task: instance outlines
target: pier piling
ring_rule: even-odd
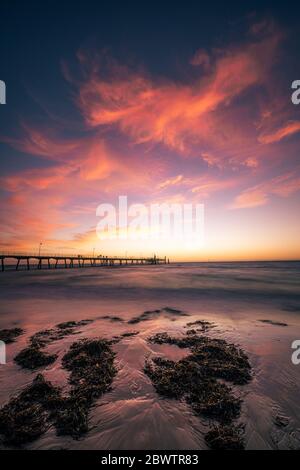
[[[170,260],[165,257],[163,258],[159,258],[155,255],[152,257],[114,257],[102,256],[98,257],[85,255],[69,256],[71,255],[42,255],[13,253],[0,253],[1,265],[1,272],[13,269],[17,271],[24,269],[29,270],[34,268],[39,270],[47,268],[50,269],[65,268],[76,268],[113,266],[117,265],[121,266],[134,265],[146,265],[169,264]]]

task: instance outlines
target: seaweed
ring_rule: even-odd
[[[198,332],[194,329],[190,329],[186,331],[186,334],[189,335],[196,335],[197,333]]]
[[[186,316],[188,315],[180,310],[169,307],[165,307],[161,309],[149,310],[145,311],[141,314],[138,316],[132,318],[132,319],[128,320],[128,324],[136,324],[142,321],[145,321],[153,319],[152,318],[157,316],[165,312],[173,316]]]
[[[133,317],[132,319],[128,320],[128,324],[136,324],[147,319],[147,318],[141,316],[139,317]]]
[[[214,377],[207,375],[205,370],[203,371],[201,367],[189,357],[176,362],[160,359],[154,359],[152,364],[147,362],[144,369],[145,373],[150,377],[154,386],[159,394],[172,398],[180,399],[184,398],[190,405],[197,414],[217,419],[224,422],[228,422],[238,416],[240,411],[240,400],[233,395],[230,387],[217,381]]]
[[[4,406],[0,411],[0,432],[4,437],[5,442],[14,445],[20,445],[34,440],[41,436],[46,431],[48,426],[49,412],[60,397],[60,390],[44,379],[42,375],[38,374],[31,384],[24,389],[17,397],[11,399],[9,403]]]
[[[268,319],[260,319],[259,321],[263,323],[272,324],[270,325],[279,326],[288,326],[288,324],[283,322],[279,322]]]
[[[198,336],[194,334],[180,337],[179,338],[170,336],[167,332],[160,332],[162,333],[157,333],[154,335],[148,338],[148,341],[152,343],[161,344],[173,344],[181,348],[192,348],[196,346],[205,341],[205,337],[201,336]]]
[[[63,367],[71,372],[69,381],[72,386],[70,397],[66,398],[62,407],[57,411],[55,424],[59,434],[68,435],[77,438],[88,430],[88,412],[94,400],[110,389],[114,377],[117,371],[114,365],[114,359],[115,355],[110,347],[110,342],[104,339],[92,340],[83,339],[72,344],[69,350],[64,356],[62,360]]]
[[[15,356],[14,360],[16,363],[24,368],[31,369],[33,370],[40,367],[46,366],[54,362],[57,358],[57,354],[49,354],[41,350],[38,346],[30,345]]]
[[[238,449],[243,447],[242,428],[233,425],[233,421],[239,417],[241,408],[241,399],[235,396],[234,390],[227,383],[223,383],[218,379],[223,379],[233,384],[240,385],[248,383],[251,379],[251,367],[247,355],[239,348],[225,340],[196,335],[194,330],[188,330],[185,336],[179,337],[172,337],[166,332],[158,333],[147,339],[150,343],[176,345],[181,348],[189,348],[191,353],[186,357],[176,362],[159,357],[146,361],[144,371],[150,378],[157,392],[163,396],[180,400],[185,400],[196,414],[216,421],[220,424],[214,427],[206,436],[206,441],[211,448],[217,448]]]
[[[205,440],[207,444],[211,449],[220,450],[244,450],[244,442],[243,435],[244,427],[240,425],[239,426],[229,425],[224,426],[220,425],[218,426],[214,426],[205,436]]]
[[[148,310],[144,312],[144,315],[146,315],[159,314],[161,311],[161,309],[156,309],[152,310]]]
[[[84,400],[80,402],[76,396],[71,397],[67,397],[62,399],[55,413],[55,424],[57,435],[69,435],[76,439],[77,439],[87,432],[88,432],[88,414],[89,408]]]
[[[124,321],[121,317],[117,316],[106,315],[99,318],[109,320],[112,322],[122,322]]]
[[[116,371],[113,365],[115,355],[112,351],[107,340],[103,339],[93,340],[84,339],[72,344],[68,352],[63,356],[62,363],[63,367],[71,371],[70,382],[74,387],[73,393],[84,390],[85,395],[97,396],[107,390],[111,383]]]
[[[135,336],[139,334],[139,331],[128,331],[130,332],[125,332],[119,335],[117,335],[113,336],[111,340],[108,340],[108,342],[110,345],[119,343],[122,339]]]
[[[186,316],[186,314],[184,314],[181,310],[173,308],[167,306],[162,309],[163,311],[164,309],[164,311],[172,314]]]
[[[121,337],[130,337],[135,336],[139,334],[139,331],[133,331],[131,332],[126,332],[122,334],[121,333]]]
[[[35,347],[42,348],[49,344],[53,343],[52,342],[60,340],[69,335],[76,334],[76,333],[73,328],[54,328],[52,329],[42,330],[36,333],[30,337],[30,344]]]
[[[77,333],[74,329],[88,324],[94,320],[87,319],[86,320],[74,321],[69,321],[60,323],[53,328],[39,331],[30,337],[29,342],[29,346],[18,353],[14,360],[19,365],[24,368],[32,369],[33,370],[53,363],[57,358],[56,354],[51,355],[43,351],[42,349],[52,342],[60,340],[66,337]]]
[[[6,442],[11,444],[20,445],[38,438],[47,430],[50,425],[54,424],[58,435],[69,435],[74,438],[78,438],[88,431],[88,417],[89,411],[95,400],[110,389],[114,377],[117,371],[114,366],[115,355],[111,349],[109,341],[102,339],[92,340],[84,339],[72,344],[69,350],[64,356],[62,362],[64,368],[70,371],[69,382],[72,386],[68,396],[63,396],[60,389],[55,387],[44,379],[43,375],[38,374],[31,384],[22,391],[17,398],[13,398],[0,411],[0,432],[4,437]]]
[[[20,328],[13,328],[11,329],[1,329],[0,332],[0,340],[3,341],[8,344],[14,342],[17,337],[24,333],[24,330]]]
[[[179,338],[170,336],[167,332],[158,333],[148,339],[149,342],[160,344],[174,344],[181,348],[190,348],[193,354],[189,356],[190,360],[198,363],[208,376],[225,379],[236,384],[244,384],[250,381],[251,377],[250,371],[251,367],[245,353],[234,345],[226,342],[225,340],[190,334]]]
[[[212,323],[205,320],[198,320],[191,322],[187,323],[186,327],[197,326],[198,326],[197,331],[202,332],[206,332],[211,329],[215,327],[216,325]]]
[[[94,321],[91,319],[83,319],[85,320],[75,321],[69,321],[63,322],[57,325],[56,324],[56,328],[63,329],[75,328],[77,327],[84,326]]]
[[[128,324],[136,324],[142,321],[144,321],[151,320],[153,317],[161,312],[160,310],[154,310],[152,311],[146,311],[141,314],[138,316],[131,318],[133,319],[128,320]]]
[[[80,326],[84,326],[94,321],[90,319],[86,319],[78,321],[68,321],[57,324],[54,328],[39,331],[30,337],[30,343],[39,347],[43,347],[51,343],[62,339],[67,336],[72,335],[78,333],[74,330]]]

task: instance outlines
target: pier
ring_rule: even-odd
[[[96,267],[112,266],[135,265],[148,265],[169,264],[169,259],[156,257],[156,254],[152,257],[119,257],[78,255],[54,255],[46,254],[42,255],[30,254],[0,254],[1,266],[0,268],[2,273],[6,270],[21,270],[42,269],[73,268]]]

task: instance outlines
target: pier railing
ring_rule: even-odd
[[[122,257],[116,256],[112,257],[102,255],[98,256],[94,255],[47,254],[21,253],[8,252],[4,253],[0,253],[0,260],[1,266],[0,268],[2,272],[7,268],[16,270],[23,269],[31,270],[30,269],[72,268],[95,267],[122,265],[147,265],[168,264],[170,260],[165,257],[161,259],[155,255],[152,257]]]

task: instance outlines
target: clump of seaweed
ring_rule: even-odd
[[[33,370],[40,367],[46,366],[54,362],[57,358],[57,354],[49,354],[41,350],[39,346],[31,345],[19,352],[14,359],[16,363],[24,368],[31,369]]]
[[[196,335],[193,333],[178,338],[170,336],[167,332],[163,332],[154,335],[148,339],[151,343],[162,344],[171,344],[176,345],[181,348],[187,348],[191,350],[193,354],[189,358],[200,365],[203,371],[205,370],[206,374],[212,377],[223,378],[235,384],[246,384],[251,378],[251,367],[245,353],[234,345],[226,342],[225,340]]]
[[[109,320],[112,322],[123,322],[124,320],[120,317],[118,316],[106,315],[99,318]]]
[[[244,448],[243,432],[244,430],[243,426],[235,426],[231,425],[223,426],[218,425],[220,426],[215,426],[206,434],[205,439],[206,442],[211,449],[220,450],[243,450]]]
[[[168,313],[176,315],[185,316],[186,316],[186,314],[180,310],[178,309],[172,308],[167,306],[162,309],[162,310]]]
[[[190,329],[186,331],[186,334],[189,335],[196,335],[197,334],[197,330],[193,329]]]
[[[122,334],[121,333],[121,337],[123,337],[123,338],[135,336],[139,334],[139,331],[133,331],[129,332],[126,332]]]
[[[151,319],[155,316],[159,314],[162,311],[160,310],[153,310],[151,311],[146,311],[144,312],[138,316],[131,318],[133,319],[128,320],[128,324],[136,324],[141,322],[142,321],[146,321]]]
[[[73,321],[68,321],[57,324],[54,328],[39,331],[33,335],[30,339],[30,343],[40,347],[43,347],[51,343],[62,339],[67,336],[72,335],[77,333],[75,329],[81,326],[84,326],[92,322],[94,320],[86,319],[87,320]]]
[[[42,375],[38,374],[31,384],[24,389],[17,397],[11,399],[9,403],[0,410],[0,432],[4,437],[6,443],[16,445],[20,445],[34,440],[41,436],[47,429],[49,416],[49,411],[53,408],[60,397],[60,390],[44,379]]]
[[[109,344],[116,344],[123,340],[122,339],[135,336],[139,334],[139,331],[128,331],[130,332],[125,332],[119,335],[117,335],[113,336],[111,340],[108,341]]]
[[[259,320],[260,322],[270,324],[274,326],[288,326],[288,324],[283,322],[274,321],[269,319],[263,319]]]
[[[245,353],[234,345],[215,339],[208,339],[207,341],[193,349],[193,358],[209,375],[229,381],[236,385],[242,385],[248,383],[251,379],[251,366]]]
[[[115,355],[111,349],[109,341],[103,339],[93,340],[84,339],[72,344],[69,351],[65,354],[62,360],[63,367],[71,372],[69,381],[72,386],[70,397],[67,397],[62,407],[57,411],[56,420],[56,426],[59,434],[70,435],[74,437],[78,437],[88,430],[88,411],[94,400],[98,398],[110,388],[114,377],[117,371],[114,365],[114,359]]]
[[[56,328],[63,329],[75,328],[77,327],[84,326],[94,321],[91,319],[82,319],[84,320],[76,321],[68,321],[60,323],[57,326],[56,324]]]
[[[86,320],[64,322],[57,325],[53,328],[39,331],[30,337],[29,346],[19,352],[14,359],[17,364],[24,368],[27,368],[33,370],[53,363],[57,358],[57,354],[49,354],[42,349],[51,343],[60,340],[69,335],[72,335],[78,333],[74,330],[80,326],[84,326],[93,321],[93,320],[86,319]]]
[[[108,341],[104,339],[92,340],[83,339],[72,344],[69,351],[65,354],[62,360],[63,367],[71,371],[70,382],[74,387],[71,393],[80,393],[88,397],[94,398],[99,396],[110,387],[113,378],[116,372],[114,365],[114,359],[115,355],[111,349]]]
[[[187,323],[187,327],[197,326],[198,327],[197,330],[199,332],[206,332],[215,327],[216,325],[211,322],[204,320],[198,320],[191,322]]]
[[[170,336],[167,332],[161,332],[154,335],[148,338],[148,342],[159,344],[172,344],[177,346],[181,348],[188,348],[190,349],[200,344],[205,341],[205,337],[192,334],[186,336],[178,337],[180,338]]]
[[[71,335],[76,334],[76,333],[73,328],[61,328],[57,327],[59,328],[55,328],[38,331],[38,332],[31,336],[30,340],[30,344],[33,346],[41,348],[45,347],[47,345],[52,343],[52,342],[60,340],[69,335]]]
[[[224,422],[228,422],[238,416],[240,409],[240,400],[233,395],[231,388],[226,385],[219,382],[213,377],[207,374],[198,363],[192,360],[190,356],[176,362],[159,358],[155,359],[151,362],[146,363],[144,370],[151,379],[154,386],[158,393],[171,398],[181,399],[184,398],[191,406],[196,413],[204,416],[214,418]]]
[[[138,316],[134,317],[128,321],[128,324],[136,324],[142,321],[145,321],[150,320],[157,316],[161,314],[166,313],[172,316],[187,316],[187,314],[178,309],[172,308],[167,306],[161,309],[149,310],[145,311],[141,314]]]
[[[59,435],[69,435],[76,439],[88,431],[88,414],[93,402],[110,388],[114,377],[117,371],[113,364],[115,355],[111,349],[109,341],[102,339],[89,340],[85,339],[72,344],[69,350],[63,357],[63,367],[70,371],[69,382],[72,386],[69,396],[63,396],[60,389],[47,382],[42,375],[38,374],[31,384],[0,410],[0,432],[4,437],[7,443],[19,445],[29,442],[41,436],[47,429],[50,424],[54,424]]]
[[[191,354],[176,362],[158,357],[146,362],[144,369],[145,373],[149,376],[157,392],[164,396],[177,399],[184,399],[191,407],[196,414],[219,421],[219,426],[213,429],[207,438],[207,443],[213,448],[243,448],[243,440],[240,429],[231,423],[240,416],[241,400],[235,396],[233,389],[228,385],[218,380],[223,379],[234,384],[245,384],[251,380],[251,367],[245,353],[240,349],[224,340],[196,335],[193,331],[179,338],[171,336],[165,332],[157,334],[147,339],[152,343],[177,345],[178,347],[190,349]]]
[[[76,439],[80,437],[88,431],[88,414],[89,408],[85,399],[79,400],[77,396],[72,396],[70,397],[62,398],[59,405],[56,410],[55,415],[55,424],[57,435],[69,435]]]
[[[0,332],[0,340],[3,341],[8,344],[14,342],[17,337],[24,333],[24,330],[20,328],[13,328],[11,329],[1,329]]]

